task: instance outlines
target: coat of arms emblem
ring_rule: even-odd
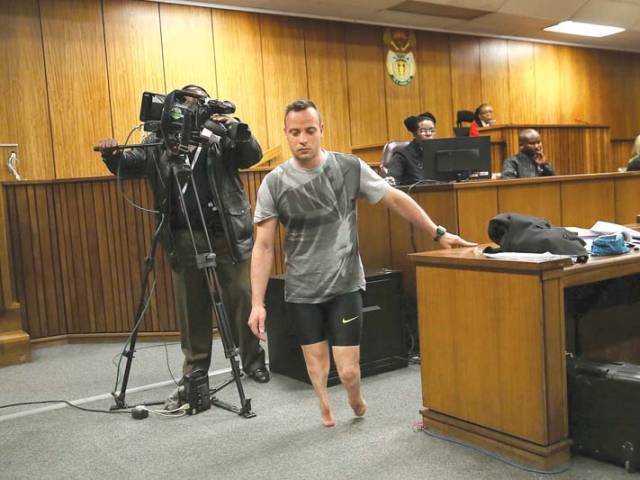
[[[384,31],[383,37],[385,45],[389,48],[386,58],[386,64],[387,72],[394,83],[401,86],[408,85],[414,77],[416,68],[414,55],[412,51],[416,44],[416,38],[415,33],[407,30],[391,30],[387,28]]]

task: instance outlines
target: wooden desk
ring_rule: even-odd
[[[532,128],[540,133],[546,155],[558,174],[574,174],[597,173],[616,170],[612,160],[610,131],[608,126],[600,125],[570,124],[508,124],[493,126],[481,129],[479,134],[491,136],[492,170],[499,173],[502,169],[502,160],[516,154],[519,150],[519,134],[523,129]]]
[[[636,252],[621,256],[592,259],[585,265],[572,265],[570,259],[533,263],[499,261],[475,255],[472,248],[447,251],[443,250],[412,255],[416,268],[420,342],[422,357],[423,422],[425,427],[502,454],[537,468],[549,470],[566,463],[570,457],[565,360],[566,336],[564,310],[564,288],[640,273],[640,253]]]
[[[588,228],[598,219],[624,224],[634,223],[640,208],[640,172],[600,174],[561,176],[506,180],[492,180],[416,187],[410,194],[432,217],[435,221],[468,240],[485,243],[490,241],[487,231],[488,223],[497,213],[512,212],[545,217],[553,224]],[[415,295],[414,268],[406,255],[413,251],[433,250],[440,247],[420,232],[416,232],[416,250],[411,249],[410,228],[406,221],[391,213],[389,217],[384,226],[389,232],[390,263],[374,267],[386,266],[390,268],[402,270],[405,280],[405,285],[412,299]],[[369,242],[384,235],[382,222],[375,223],[370,221],[366,230],[359,229],[363,253]],[[372,256],[362,255],[366,266]],[[373,207],[374,211],[380,216],[379,207]]]

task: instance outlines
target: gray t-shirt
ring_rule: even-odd
[[[335,296],[365,288],[365,278],[358,247],[356,203],[360,196],[372,203],[378,202],[391,187],[364,162],[356,156],[328,151],[325,161],[317,168],[306,170],[296,165],[295,160],[290,159],[269,173],[264,179],[258,192],[254,223],[259,223],[276,216],[286,229],[284,249],[287,272],[285,282],[285,300],[294,303],[321,303]]]

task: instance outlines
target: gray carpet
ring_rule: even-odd
[[[257,418],[245,419],[217,408],[192,417],[169,418],[153,415],[140,422],[124,414],[85,413],[68,407],[28,414],[42,405],[0,409],[0,479],[74,479],[122,477],[137,479],[161,478],[360,479],[520,479],[543,478],[572,479],[628,479],[629,475],[621,468],[577,456],[568,472],[550,477],[522,471],[468,448],[430,437],[413,427],[421,419],[418,413],[421,403],[419,366],[411,366],[405,369],[365,378],[362,386],[370,408],[364,419],[354,419],[341,385],[329,389],[338,426],[328,429],[321,427],[316,401],[310,386],[277,374],[269,384],[259,385],[249,379],[243,380],[247,395],[252,398]],[[78,400],[106,394],[113,388],[116,371],[111,359],[122,349],[116,344],[85,344],[41,347],[35,350],[31,364],[0,368],[0,403],[54,399]],[[138,388],[170,380],[163,347],[142,342],[136,354],[130,388]],[[160,400],[169,395],[173,383],[127,394],[129,402]],[[168,345],[169,363],[175,375],[179,375],[181,360],[179,346]],[[217,341],[214,346],[214,369],[228,369]],[[220,394],[221,399],[236,403],[237,393],[231,385]],[[104,398],[83,405],[92,408],[108,408],[113,401]],[[211,380],[226,378],[225,373]]]

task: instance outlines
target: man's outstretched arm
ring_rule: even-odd
[[[254,335],[263,340],[267,339],[264,335],[265,329],[266,311],[264,304],[265,294],[273,262],[274,254],[274,246],[276,229],[278,221],[277,217],[272,217],[256,225],[256,238],[252,252],[251,269],[252,308],[248,322],[250,328]]]
[[[382,198],[382,203],[390,209],[404,218],[415,226],[425,231],[431,238],[435,238],[437,234],[436,230],[437,226],[428,215],[410,196],[398,189],[389,189]],[[455,246],[467,247],[476,245],[476,243],[469,242],[456,235],[447,232],[437,240],[443,248],[451,248]]]

